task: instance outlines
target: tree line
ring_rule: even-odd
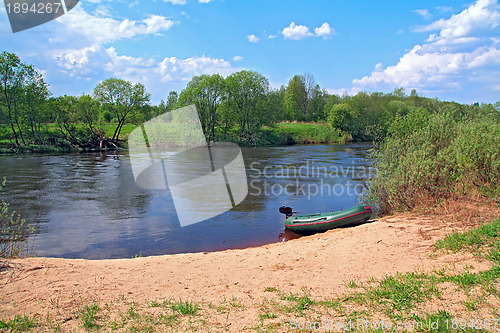
[[[266,77],[254,71],[243,70],[224,77],[218,74],[194,76],[181,92],[172,91],[157,105],[151,105],[150,96],[143,84],[116,78],[109,78],[97,84],[92,93],[79,96],[53,96],[41,73],[31,65],[22,62],[16,54],[2,51],[0,58],[0,143],[15,146],[43,145],[103,149],[119,147],[123,140],[122,131],[126,124],[138,125],[163,113],[188,105],[196,105],[207,141],[230,141],[245,145],[259,145],[269,129],[279,136],[275,143],[285,142],[286,134],[275,125],[285,121],[310,122],[328,124],[349,140],[360,141],[381,140],[387,136],[392,124],[398,119],[415,110],[424,109],[430,112],[439,112],[445,109],[460,113],[466,113],[474,109],[499,109],[499,103],[466,105],[421,97],[414,89],[408,96],[401,87],[388,94],[359,92],[356,96],[331,94],[319,86],[311,74],[295,75],[289,82],[278,89],[272,89]]]

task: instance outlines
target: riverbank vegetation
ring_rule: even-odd
[[[182,92],[170,91],[158,105],[153,105],[144,85],[115,78],[110,78],[97,84],[92,93],[79,96],[53,96],[41,73],[12,53],[2,52],[0,56],[0,152],[58,152],[74,150],[95,150],[116,149],[125,145],[128,134],[137,126],[150,119],[169,111],[192,104],[196,105],[203,130],[208,141],[228,141],[248,146],[281,145],[299,143],[339,143],[353,141],[382,141],[389,136],[413,129],[401,122],[408,114],[425,113],[430,115],[450,113],[456,118],[463,114],[498,112],[500,104],[465,105],[421,97],[414,89],[408,96],[401,87],[388,94],[361,92],[353,96],[349,95],[338,96],[321,88],[310,74],[296,75],[278,89],[272,89],[266,77],[254,71],[243,70],[224,77],[218,74],[194,76]]]
[[[0,271],[4,264],[3,259],[8,258],[19,257],[25,254],[27,249],[27,240],[29,235],[33,230],[30,224],[17,213],[11,209],[9,204],[3,200],[0,200]],[[4,179],[0,184],[0,193],[5,185],[6,180]]]
[[[387,136],[378,149],[373,152],[372,159],[378,172],[369,187],[369,196],[379,199],[385,212],[404,211],[415,207],[439,204],[448,199],[459,200],[465,196],[478,196],[491,199],[500,205],[500,114],[498,106],[485,105],[458,106],[429,110],[422,107],[411,109],[404,115],[398,115],[389,127]]]

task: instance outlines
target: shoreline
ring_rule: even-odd
[[[384,217],[375,221],[350,228],[331,230],[327,232],[288,241],[243,249],[232,249],[219,252],[202,252],[122,259],[105,259],[101,260],[46,258],[27,258],[6,260],[11,267],[0,272],[1,295],[0,319],[10,318],[19,314],[27,314],[60,320],[61,328],[74,330],[79,328],[78,310],[90,302],[111,306],[110,314],[125,310],[133,304],[140,306],[154,302],[178,300],[198,302],[202,310],[198,317],[211,311],[211,306],[231,299],[243,304],[245,310],[237,311],[243,317],[225,319],[233,331],[245,330],[259,321],[259,315],[263,302],[268,302],[272,295],[271,290],[298,295],[307,292],[311,299],[320,300],[332,299],[345,293],[350,280],[365,283],[371,279],[381,279],[389,275],[412,272],[431,272],[447,267],[458,269],[473,267],[475,271],[489,269],[490,262],[480,262],[470,253],[436,253],[433,249],[435,241],[455,231],[467,229],[475,225],[500,217],[500,207],[493,211],[480,208],[476,214],[469,214],[469,224],[459,217],[461,213],[449,215],[407,213]],[[212,320],[214,315],[209,315],[204,320]]]

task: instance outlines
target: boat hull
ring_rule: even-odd
[[[326,231],[332,229],[346,226],[363,222],[370,219],[373,213],[370,207],[361,205],[343,211],[305,215],[299,215],[288,217],[285,221],[285,228],[299,234],[308,234]]]

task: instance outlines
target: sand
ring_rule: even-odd
[[[84,260],[49,258],[27,258],[8,261],[9,268],[2,270],[0,274],[0,318],[10,318],[17,314],[36,314],[43,318],[57,299],[59,312],[67,316],[68,327],[78,327],[74,317],[75,309],[91,300],[97,300],[102,303],[121,298],[140,304],[154,300],[172,299],[195,300],[207,303],[233,298],[256,304],[270,295],[264,291],[265,287],[272,287],[288,292],[299,293],[306,287],[312,298],[335,298],[344,292],[348,281],[365,281],[372,277],[379,278],[399,272],[422,271],[428,272],[443,266],[472,265],[477,269],[488,269],[488,262],[478,262],[470,253],[435,253],[433,246],[435,241],[454,231],[468,227],[464,220],[451,218],[456,215],[416,214],[403,214],[387,217],[354,227],[329,231],[324,233],[260,247],[209,253],[198,253],[111,260]],[[249,327],[253,320],[246,315],[232,324],[236,331]],[[485,218],[476,213],[470,213],[469,223],[481,223]],[[500,216],[499,211],[489,211],[487,220]]]

